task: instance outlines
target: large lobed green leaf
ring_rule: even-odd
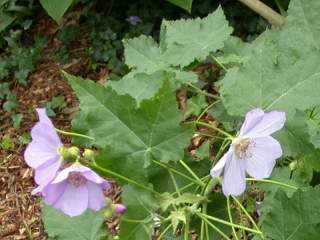
[[[262,225],[262,229],[267,239],[282,240],[299,240],[303,239],[314,240],[318,240],[320,235],[320,191],[319,186],[313,189],[311,188],[305,191],[297,190],[290,199],[284,191],[280,190],[275,194],[274,198],[269,198],[268,203],[270,206],[270,210],[265,217]]]
[[[135,102],[130,96],[119,96],[110,88],[66,74],[66,76],[79,98],[81,111],[73,121],[73,127],[78,132],[84,133],[95,138],[94,144],[101,148],[108,148],[106,159],[114,161],[116,159],[122,162],[124,168],[128,162],[135,163],[137,169],[149,165],[151,160],[154,159],[164,162],[175,161],[180,160],[184,154],[184,147],[186,147],[192,134],[191,128],[180,124],[182,117],[182,113],[178,111],[176,100],[172,92],[168,83],[166,82],[160,92],[152,99],[143,101],[138,109],[136,109]]]
[[[70,217],[66,215],[60,211],[45,205],[42,209],[42,218],[44,223],[45,229],[48,234],[48,236],[54,239],[61,240],[77,239],[78,240],[99,240],[106,239],[107,236],[110,236],[105,225],[104,227],[104,217],[102,212],[96,212],[88,210],[83,214],[77,217]]]

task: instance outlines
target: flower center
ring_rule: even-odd
[[[248,138],[244,138],[237,141],[234,146],[234,151],[237,157],[241,159],[245,158],[249,158],[253,155],[250,152],[250,148],[255,146],[255,142]]]
[[[74,186],[77,187],[79,187],[83,185],[87,182],[87,179],[80,174],[82,173],[76,172],[70,172],[68,176],[68,182]]]

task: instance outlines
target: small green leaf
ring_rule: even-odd
[[[153,97],[159,90],[162,86],[164,80],[168,79],[165,72],[159,71],[149,75],[144,73],[132,74],[128,74],[119,81],[113,81],[109,82],[108,86],[110,86],[119,94],[128,94],[134,98],[137,102],[138,106],[139,106],[142,100],[149,99]]]
[[[167,63],[169,63],[175,66],[187,66],[195,60],[203,61],[208,56],[210,52],[214,52],[224,46],[224,41],[228,39],[233,29],[229,26],[221,7],[219,7],[215,12],[202,19],[199,18],[195,19],[185,19],[174,21],[165,21],[163,22],[165,30],[165,41],[167,48],[163,57]]]
[[[174,198],[171,194],[166,192],[166,193],[161,194],[160,202],[160,206],[163,211],[166,211],[170,205],[175,207],[181,205],[190,204],[194,204],[199,203],[205,200],[205,197],[198,195],[190,193],[184,193],[176,198]]]
[[[9,137],[4,136],[1,140],[0,143],[0,147],[4,150],[11,150],[13,147],[13,142],[11,138]]]
[[[161,70],[167,66],[161,58],[161,51],[157,43],[150,37],[144,35],[140,35],[142,36],[136,38],[128,39],[123,40],[125,51],[125,62],[130,68],[134,68],[138,72],[142,72],[148,74]]]
[[[188,98],[187,105],[187,109],[185,113],[186,116],[193,115],[197,116],[198,115],[200,114],[203,109],[207,106],[206,99],[204,95],[196,95],[189,99]]]
[[[11,16],[5,13],[1,10],[0,11],[0,33],[6,29],[16,18],[15,17],[11,17]]]
[[[211,142],[207,141],[203,143],[202,143],[200,147],[197,150],[196,148],[195,157],[200,160],[204,159],[208,159],[209,157],[210,143]]]
[[[3,105],[3,109],[6,111],[10,111],[17,107],[18,103],[17,95],[15,93],[11,92],[8,96],[7,94],[7,100]]]
[[[23,145],[29,144],[31,141],[31,137],[29,133],[24,133],[17,139],[19,139],[19,143]]]
[[[177,6],[184,9],[190,13],[191,13],[192,4],[193,0],[166,0]]]
[[[60,20],[64,14],[71,5],[73,2],[73,0],[66,0],[62,1],[58,0],[40,0],[40,2],[41,4],[48,14],[50,16],[59,24],[60,22]]]
[[[15,128],[19,128],[23,119],[23,114],[21,113],[16,113],[18,114],[13,114],[11,117],[13,123],[13,127]]]
[[[88,210],[83,214],[77,217],[70,217],[64,214],[60,211],[45,205],[42,209],[42,215],[46,232],[48,233],[49,237],[59,240],[75,239],[80,240],[101,240],[108,236],[107,228],[104,224],[104,218],[102,212],[96,212]]]

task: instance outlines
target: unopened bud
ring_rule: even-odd
[[[68,148],[67,148],[63,146],[59,148],[59,152],[64,160],[75,160],[80,156],[80,152],[79,148],[75,147],[75,146]]]
[[[89,149],[85,149],[83,153],[83,156],[85,160],[90,161],[94,161],[95,153],[93,150]]]
[[[112,218],[114,214],[112,209],[110,208],[106,208],[103,210],[103,214],[106,219],[108,219]]]
[[[293,171],[297,169],[298,167],[298,162],[296,161],[292,161],[289,165],[290,170]]]
[[[127,209],[125,205],[121,204],[116,204],[114,205],[115,213],[121,215],[125,213]]]

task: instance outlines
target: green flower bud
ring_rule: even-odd
[[[109,219],[113,217],[114,213],[114,211],[110,208],[106,208],[103,210],[103,214],[106,219]]]
[[[80,155],[80,151],[79,148],[78,148],[74,146],[69,148],[67,148],[63,146],[59,148],[59,152],[64,160],[69,160],[73,161],[77,159]]]
[[[83,158],[88,161],[94,161],[95,153],[93,150],[89,149],[85,149],[83,153]]]
[[[296,170],[298,167],[298,163],[295,159],[295,161],[292,161],[289,165],[289,167],[291,170],[292,171]]]

